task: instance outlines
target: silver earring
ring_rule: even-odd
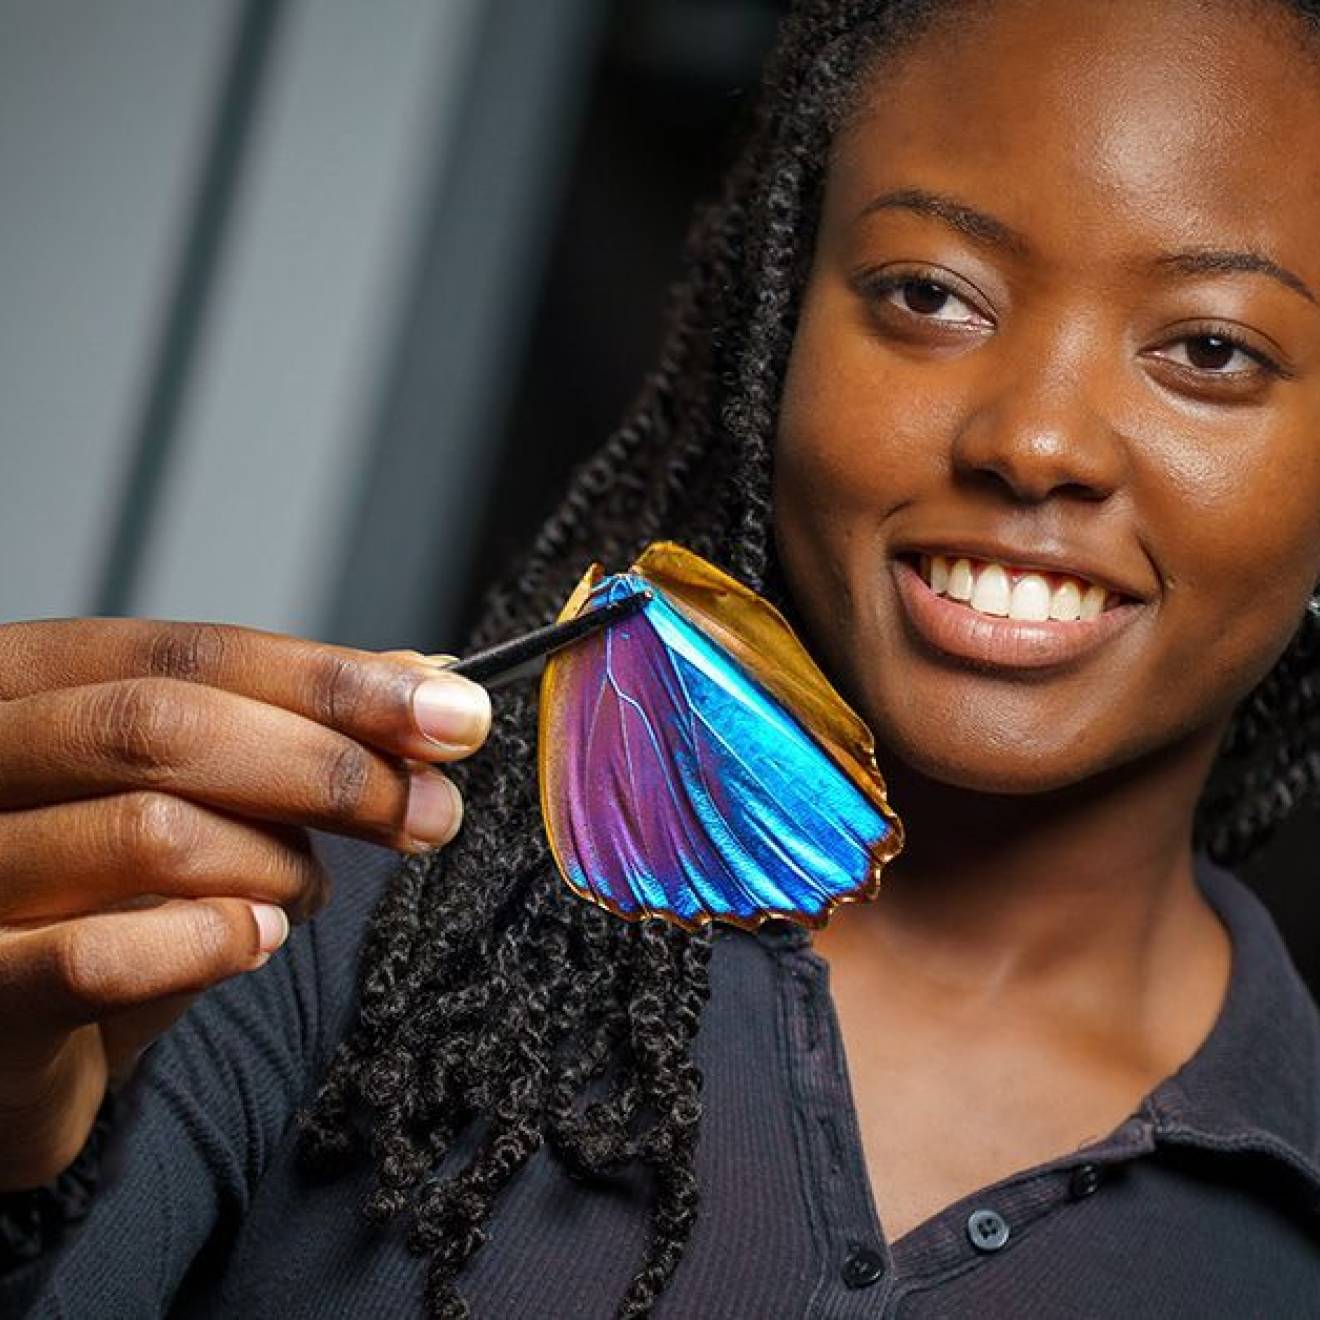
[[[1306,609],[1309,615],[1313,618],[1320,619],[1320,590],[1308,598]]]

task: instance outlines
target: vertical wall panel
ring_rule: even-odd
[[[481,33],[458,132],[458,146],[436,179],[427,231],[390,375],[383,379],[371,447],[370,479],[359,492],[356,521],[346,544],[328,631],[334,639],[361,646],[448,649],[460,644],[453,631],[474,565],[473,553],[501,449],[505,418],[522,365],[605,16],[604,0],[483,0]]]
[[[491,476],[576,129],[605,0],[113,0],[0,0],[0,476],[0,618],[105,612],[229,621],[375,646],[426,644],[456,613]]]
[[[0,0],[0,434],[0,620],[85,613],[118,509],[135,416],[151,365],[152,336],[182,239],[196,168],[237,7],[228,0],[39,0]]]
[[[338,0],[303,1],[285,19],[278,72],[251,156],[221,279],[154,524],[146,568],[132,611],[142,615],[229,620],[284,631],[317,633],[340,565],[345,514],[371,455],[362,449],[377,378],[385,368],[435,159],[451,148],[446,129],[462,96],[479,0],[374,0],[370,6]]]

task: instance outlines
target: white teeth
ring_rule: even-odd
[[[930,584],[933,591],[937,594],[942,594],[946,589],[949,581],[950,571],[948,560],[943,555],[935,555],[930,562]]]
[[[1010,603],[1010,586],[1007,573],[1000,565],[991,563],[986,565],[977,576],[970,603],[973,609],[986,614],[997,616],[1008,616]]]
[[[960,558],[954,562],[950,570],[946,590],[948,597],[965,602],[971,600],[974,585],[970,562],[967,558]]]
[[[1080,612],[1080,619],[1085,620],[1097,617],[1102,613],[1106,594],[1105,589],[1096,584],[1092,584],[1087,590],[1081,601]]]
[[[1070,578],[1063,579],[1056,588],[1051,589],[1048,579],[1040,573],[1026,572],[1015,582],[1011,581],[1008,568],[996,563],[934,555],[923,558],[922,566],[931,591],[966,604],[984,614],[1026,621],[1070,621],[1095,619],[1104,611],[1110,595],[1104,587]]]
[[[1079,587],[1074,581],[1065,581],[1054,591],[1050,604],[1050,618],[1059,621],[1074,621],[1079,619],[1082,595]]]
[[[1043,621],[1049,618],[1051,595],[1049,586],[1045,579],[1035,574],[1030,574],[1019,579],[1013,587],[1009,603],[1008,613],[1010,618],[1027,621]]]

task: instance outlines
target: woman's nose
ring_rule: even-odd
[[[1053,369],[1039,362],[995,381],[989,394],[966,416],[954,442],[954,472],[962,478],[1001,485],[1019,502],[1038,503],[1057,493],[1097,502],[1110,496],[1121,482],[1125,459],[1122,441],[1101,410],[1090,402],[1104,386],[1060,364]]]

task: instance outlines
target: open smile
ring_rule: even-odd
[[[1015,568],[998,562],[931,555],[906,555],[892,560],[895,579],[908,621],[920,639],[940,653],[988,666],[1019,669],[1042,668],[1074,661],[1102,646],[1136,618],[1141,603],[1076,575]]]

